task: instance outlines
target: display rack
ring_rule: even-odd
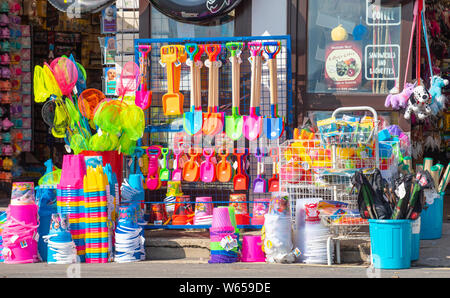
[[[222,205],[229,205],[230,194],[241,193],[246,195],[247,200],[243,202],[248,205],[249,214],[252,215],[252,206],[256,198],[270,198],[271,192],[255,193],[253,189],[253,184],[258,172],[257,159],[255,155],[257,148],[266,148],[263,153],[262,164],[264,164],[264,178],[268,179],[272,177],[273,169],[273,161],[269,154],[269,148],[278,148],[279,144],[292,135],[293,127],[293,120],[291,74],[291,42],[289,36],[256,36],[251,37],[238,37],[175,39],[138,39],[134,40],[135,56],[135,62],[139,63],[138,45],[150,45],[152,49],[149,55],[148,87],[152,92],[152,104],[145,112],[147,126],[142,141],[142,146],[159,145],[169,148],[180,147],[187,153],[190,147],[201,148],[215,148],[216,152],[221,148],[227,148],[231,153],[234,148],[246,149],[248,154],[244,159],[244,168],[249,178],[249,188],[242,191],[234,191],[233,182],[224,183],[218,182],[188,182],[182,181],[181,187],[184,194],[190,196],[192,205],[195,205],[195,197],[208,196],[213,198],[214,207]],[[228,42],[243,42],[245,47],[241,54],[240,75],[240,115],[249,115],[249,109],[251,78],[251,65],[248,59],[250,54],[246,44],[252,41],[281,41],[281,51],[277,56],[278,74],[277,78],[278,86],[278,114],[285,120],[285,131],[280,139],[270,140],[263,136],[254,141],[249,141],[243,136],[237,141],[233,141],[224,134],[219,134],[214,137],[207,136],[193,137],[184,132],[182,115],[178,116],[167,116],[163,114],[162,97],[167,90],[167,79],[166,69],[160,63],[160,50],[162,46],[172,44],[183,45],[187,43],[208,44],[220,44],[224,47],[219,56],[222,64],[219,70],[219,110],[227,115],[231,115],[231,64],[229,60],[229,54],[224,45]],[[270,116],[269,67],[264,63],[262,70],[262,78],[260,115]],[[190,95],[190,67],[184,63],[181,66],[180,92],[184,95],[184,111],[189,111]],[[146,205],[148,210],[154,204],[162,203],[166,195],[165,187],[155,191],[146,190]],[[201,67],[201,99],[203,111],[206,112],[208,93],[208,67]],[[165,226],[153,226],[159,228],[205,228],[202,226],[189,225],[180,227],[167,225]],[[229,161],[236,164],[236,157],[230,154]],[[245,228],[261,228],[261,226],[245,225]],[[205,53],[201,60],[205,61],[207,57]],[[174,160],[172,155],[169,164]]]

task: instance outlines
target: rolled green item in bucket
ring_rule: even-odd
[[[431,172],[431,168],[433,164],[433,159],[428,157],[427,157],[422,161],[424,161],[423,164],[423,169],[429,172],[430,174]]]
[[[437,166],[439,169],[439,177],[440,177],[444,169],[444,166],[443,165],[438,163],[439,164],[434,165]]]
[[[438,189],[439,185],[439,167],[435,165],[431,167],[431,172],[430,172],[432,179],[433,177],[433,182],[436,190]]]
[[[450,163],[449,163],[443,175],[440,183],[438,188],[438,192],[440,193],[445,192],[447,186],[449,182],[450,176]]]
[[[411,156],[406,156],[405,158],[404,156],[403,163],[408,166],[410,173],[412,170],[412,160]]]

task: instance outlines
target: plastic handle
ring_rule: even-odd
[[[220,53],[222,46],[219,44],[209,44],[205,45],[205,50],[207,54],[210,61],[217,61],[217,58]]]
[[[231,55],[231,57],[235,57],[237,52],[240,51],[242,51],[243,47],[243,43],[241,42],[229,42],[224,46],[230,51]]]
[[[178,48],[175,46],[164,46],[160,48],[161,61],[164,63],[174,63],[177,61],[178,57]]]
[[[250,50],[252,56],[257,56],[261,54],[262,44],[261,42],[253,41],[254,42],[249,42],[247,45],[249,50]]]
[[[273,41],[271,42],[263,42],[262,47],[263,45],[264,52],[268,55],[269,59],[274,59],[281,49],[281,42],[279,41]],[[274,47],[276,48],[272,51],[271,52],[270,47]]]
[[[142,53],[142,55],[143,53],[145,58],[149,52],[150,54],[150,52],[152,48],[150,45],[139,45],[138,47],[138,51]]]
[[[190,60],[193,61],[195,61],[195,58],[199,51],[199,46],[197,44],[193,43],[189,43],[185,45],[185,48]]]
[[[205,51],[205,49],[204,45],[200,45],[202,44],[198,45],[198,51],[194,58],[194,61],[200,61],[201,59],[201,57]]]
[[[221,148],[223,149],[219,149],[218,154],[223,160],[227,158],[229,156],[229,152],[227,148]]]
[[[215,150],[212,148],[204,148],[203,150],[203,154],[206,158],[210,159],[214,154]]]

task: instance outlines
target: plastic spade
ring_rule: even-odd
[[[242,136],[243,124],[243,118],[240,114],[239,108],[240,100],[240,88],[239,84],[240,78],[240,63],[241,63],[239,55],[242,50],[243,46],[243,42],[230,42],[226,44],[226,48],[230,51],[231,55],[230,59],[232,64],[232,115],[225,117],[225,131],[228,137],[233,140],[238,140]]]
[[[205,46],[205,51],[210,59],[207,61],[209,69],[209,73],[208,104],[208,109],[207,113],[203,113],[203,125],[202,130],[205,135],[215,135],[223,130],[223,114],[219,113],[217,105],[218,103],[218,81],[218,69],[222,63],[217,58],[221,50],[221,44],[209,44]]]
[[[215,152],[213,148],[205,148],[203,151],[203,155],[205,156],[206,160],[202,163],[200,167],[200,171],[201,181],[208,183],[209,182],[214,182],[216,179],[216,173],[214,163],[211,162],[211,158],[214,154]]]
[[[259,101],[259,87],[261,80],[261,58],[262,60],[261,51],[262,46],[261,42],[249,42],[248,47],[251,53],[253,59],[252,66],[251,98],[250,107],[250,112],[249,116],[243,116],[243,133],[246,138],[251,141],[257,139],[260,135],[262,127],[262,118],[256,114],[256,108]]]
[[[162,169],[161,167],[159,174],[161,182],[162,181],[168,181],[170,176],[170,172],[168,168],[167,167],[167,156],[169,153],[169,149],[167,148],[162,148],[161,150],[163,158],[163,162]]]
[[[224,183],[225,182],[229,182],[232,176],[232,168],[231,164],[227,160],[228,155],[229,157],[229,152],[227,148],[223,148],[218,151],[218,154],[221,159],[218,163],[216,167],[216,172],[217,180]]]
[[[147,85],[147,81],[146,81],[148,73],[148,55],[151,50],[151,45],[139,45],[138,50],[141,55],[140,58],[140,71],[141,79],[140,90],[136,90],[135,104],[144,110],[148,108],[151,104],[152,96],[152,91],[148,90]]]
[[[182,171],[180,167],[179,166],[179,156],[184,152],[180,149],[175,148],[174,150],[173,148],[173,153],[175,157],[175,162],[174,169],[172,173],[172,181],[181,181],[182,175]]]
[[[281,47],[281,43],[279,42],[264,42],[263,47],[265,52],[269,58],[268,63],[270,75],[270,89],[271,113],[270,117],[264,118],[263,123],[263,131],[268,139],[275,139],[279,138],[282,134],[284,130],[284,123],[283,118],[278,116],[278,95],[277,72],[277,63],[276,56],[280,51]]]
[[[277,166],[279,154],[279,150],[278,147],[274,147],[270,149],[269,153],[272,158],[273,164],[273,173],[272,177],[268,180],[268,184],[269,192],[275,192],[279,191],[279,177],[277,173]]]
[[[198,97],[200,94],[198,89],[199,85],[197,81],[200,77],[196,73],[200,71],[196,64],[196,56],[199,52],[199,45],[192,43],[185,45],[186,51],[189,56],[188,64],[190,65],[191,69],[191,92],[190,97],[191,103],[190,110],[183,115],[184,118],[183,123],[184,129],[188,134],[193,135],[201,131],[203,123],[203,114],[201,110],[197,110],[196,106],[199,101]]]
[[[247,190],[248,188],[249,180],[247,176],[242,173],[242,158],[246,153],[244,148],[244,152],[239,152],[237,148],[234,148],[234,152],[233,153],[237,158],[238,165],[237,168],[237,172],[233,179],[233,182],[234,190]]]
[[[178,58],[178,47],[173,45],[161,47],[161,63],[165,65],[167,72],[167,78],[168,92],[162,96],[163,111],[165,115],[178,115],[182,114],[182,110],[180,110],[180,103],[182,103],[184,99],[183,95],[175,90],[176,78],[176,67],[179,63]]]
[[[260,148],[257,148],[257,150],[255,154],[255,156],[257,159],[257,176],[253,182],[253,191],[256,193],[262,193],[266,192],[266,188],[267,184],[266,180],[262,178],[263,169],[263,165],[262,160],[263,155]]]
[[[183,170],[183,179],[186,181],[190,182],[194,182],[199,180],[200,174],[199,166],[197,161],[197,157],[201,154],[197,152],[196,153],[194,148],[190,148],[189,151],[190,158],[185,164]]]

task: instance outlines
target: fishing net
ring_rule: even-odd
[[[106,97],[100,90],[94,89],[85,89],[80,95],[78,99],[78,106],[79,110],[83,116],[90,120],[93,120],[94,116],[94,112],[99,104],[99,103],[103,101]]]
[[[78,78],[78,71],[76,65],[69,58],[65,57],[60,57],[53,60],[50,65],[56,80],[57,81],[63,95],[69,97],[73,90],[73,89],[77,82]]]
[[[135,105],[129,105],[122,110],[120,114],[120,120],[123,131],[125,132],[130,139],[136,141],[142,137],[144,132],[145,126],[145,116],[143,110],[139,107]]]

